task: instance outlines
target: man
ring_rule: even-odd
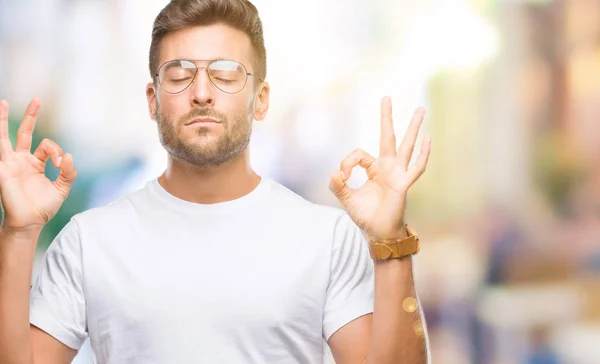
[[[37,281],[30,293],[33,256],[38,234],[63,203],[76,177],[73,158],[52,141],[45,139],[31,155],[31,136],[41,102],[35,98],[28,107],[13,150],[7,132],[8,102],[0,101],[0,190],[5,216],[0,233],[0,362],[7,364],[68,364],[84,340],[89,337],[97,363],[322,363],[322,339],[327,340],[337,363],[426,363],[426,340],[414,286],[411,255],[418,250],[418,241],[405,226],[403,218],[407,190],[424,171],[429,154],[430,142],[425,142],[414,167],[408,167],[424,112],[418,109],[397,152],[389,98],[381,100],[381,144],[378,160],[359,149],[350,154],[331,176],[330,189],[339,198],[345,210],[311,204],[274,181],[258,176],[250,167],[248,147],[253,119],[264,120],[269,107],[269,87],[266,78],[266,59],[261,24],[256,8],[246,0],[174,0],[161,11],[154,23],[149,57],[152,80],[146,87],[150,115],[157,123],[161,142],[169,154],[167,170],[141,190],[107,206],[78,214],[67,224],[49,248]],[[355,191],[345,183],[355,166],[366,168],[369,180]],[[55,182],[44,177],[44,166],[48,159],[61,171]]]

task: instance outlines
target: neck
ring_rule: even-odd
[[[229,201],[245,196],[257,187],[261,179],[252,169],[250,165],[248,147],[246,150],[231,160],[217,167],[199,167],[169,156],[167,170],[159,177],[158,181],[165,190],[177,198],[191,202],[203,204],[211,204]]]

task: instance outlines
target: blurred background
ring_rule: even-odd
[[[392,97],[397,134],[403,134],[414,108],[424,105],[428,111],[424,132],[433,138],[433,152],[427,172],[411,191],[407,221],[420,233],[424,247],[416,259],[418,288],[427,319],[433,364],[518,364],[600,363],[600,0],[303,0],[254,0],[263,20],[268,58],[268,77],[273,91],[269,118],[255,125],[251,149],[255,168],[316,203],[337,204],[328,190],[328,175],[346,155],[359,146],[374,154],[378,151],[379,101],[384,94]],[[71,194],[57,216],[47,225],[38,249],[40,258],[53,238],[74,213],[107,203],[141,187],[165,168],[166,154],[158,142],[155,124],[148,116],[144,88],[149,79],[147,62],[152,21],[167,0],[0,0],[0,96],[11,103],[10,123],[13,135],[31,98],[38,95],[44,102],[35,133],[34,145],[48,136],[74,155],[79,177]],[[92,362],[88,345],[84,347],[74,362],[84,364]],[[360,184],[365,174],[355,173],[350,184]],[[51,165],[46,172],[52,177],[58,173]]]

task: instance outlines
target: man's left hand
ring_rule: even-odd
[[[422,144],[420,153],[414,165],[409,167],[418,133],[424,117],[425,111],[422,107],[415,110],[407,131],[398,149],[396,151],[396,139],[393,126],[391,101],[389,97],[383,97],[381,104],[381,131],[379,157],[375,158],[362,149],[357,149],[346,157],[341,163],[340,170],[331,174],[329,187],[339,200],[348,214],[370,239],[399,239],[406,236],[404,221],[404,214],[407,194],[408,190],[425,171],[430,153],[431,140],[427,137]],[[360,187],[356,189],[350,188],[346,182],[350,177],[352,170],[356,165],[366,169],[368,180]]]

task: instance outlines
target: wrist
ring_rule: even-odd
[[[368,231],[363,231],[363,234],[368,241],[393,241],[407,238],[410,234],[405,225],[404,224],[399,228],[388,232],[382,233],[376,233]]]
[[[369,250],[371,258],[376,260],[400,259],[418,253],[420,249],[419,238],[408,226],[404,226],[403,231],[396,232],[391,234],[381,235],[378,234],[369,239]],[[396,237],[403,236],[399,238],[385,239],[381,239],[382,236]]]
[[[4,239],[8,238],[14,240],[27,240],[36,239],[40,236],[43,226],[33,225],[35,226],[21,227],[17,228],[13,227],[5,226],[0,227],[0,237],[4,238]]]
[[[372,242],[372,241],[387,242],[391,242],[407,238],[409,235],[406,231],[402,231],[404,232],[400,232],[391,234],[380,235],[370,234],[366,234],[367,241]]]

